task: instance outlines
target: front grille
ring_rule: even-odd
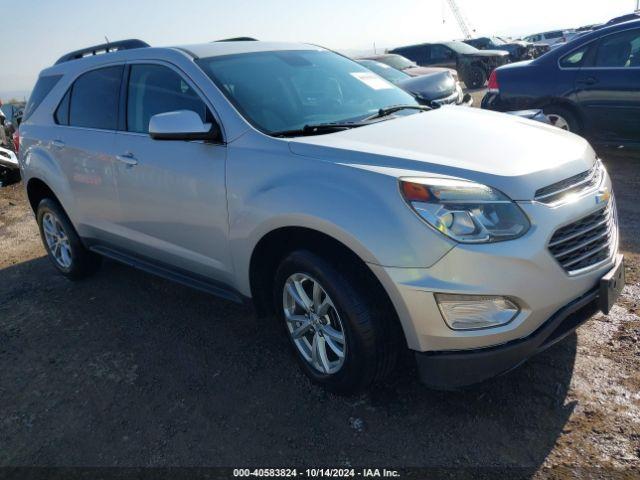
[[[602,180],[603,170],[599,161],[591,169],[548,186],[538,189],[535,193],[534,199],[541,203],[548,204],[558,204],[571,197],[582,194],[597,187]]]
[[[432,103],[440,106],[443,105],[447,105],[456,103],[459,97],[458,91],[454,91],[453,93],[446,97],[438,99],[432,101]]]
[[[617,239],[617,223],[615,202],[612,197],[605,207],[591,214],[557,230],[552,237],[547,248],[567,273],[573,274],[583,269],[591,267],[609,259],[613,253]]]

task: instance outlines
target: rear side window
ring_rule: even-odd
[[[68,90],[63,99],[59,105],[54,115],[56,123],[60,125],[69,125],[69,114],[70,100],[71,90]]]
[[[62,77],[62,75],[53,75],[39,78],[32,92],[24,112],[23,121],[26,121],[33,113]]]
[[[180,110],[189,110],[198,114],[204,123],[211,121],[211,117],[205,104],[199,96],[179,74],[170,68],[159,65],[132,65],[129,78],[127,108],[127,131],[141,133],[148,133],[149,121],[153,115]]]
[[[110,130],[116,130],[117,126],[120,85],[124,66],[114,66],[91,71],[80,76],[74,83],[70,92],[68,122],[70,126]],[[62,117],[65,112],[61,112]]]

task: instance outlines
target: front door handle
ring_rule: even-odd
[[[51,143],[52,146],[59,149],[64,148],[65,144],[63,141],[56,139],[55,141],[54,139]]]
[[[137,159],[130,153],[124,153],[126,154],[116,156],[116,159],[130,167],[133,166],[137,165],[138,163]]]

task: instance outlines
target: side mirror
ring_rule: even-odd
[[[216,125],[211,123],[204,123],[198,114],[189,110],[181,110],[158,114],[151,117],[149,124],[149,135],[156,140],[196,140],[213,141],[217,140],[219,136],[219,132]]]

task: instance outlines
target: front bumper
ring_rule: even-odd
[[[12,151],[3,147],[0,147],[0,166],[12,170],[19,170],[19,165],[18,160],[16,154]]]
[[[602,288],[596,287],[559,309],[541,326],[529,336],[511,341],[501,345],[474,350],[460,351],[415,352],[419,375],[422,382],[431,387],[443,389],[458,388],[478,383],[490,378],[509,372],[523,363],[529,358],[557,343],[572,332],[599,310],[601,303]],[[615,265],[620,265],[623,256],[619,255]]]
[[[425,366],[421,371],[429,371],[437,366],[442,369],[441,378],[426,382],[432,385],[444,384],[445,379],[464,384],[472,383],[512,368],[550,343],[548,339],[560,336],[560,325],[568,316],[576,326],[596,310],[597,290],[602,278],[616,265],[618,246],[617,224],[610,240],[608,258],[576,272],[566,271],[549,250],[548,246],[556,231],[603,208],[595,190],[566,204],[554,207],[533,201],[517,202],[531,220],[531,229],[520,239],[492,244],[458,244],[428,268],[401,268],[370,265],[382,283],[394,304],[403,328],[408,347],[415,351]],[[503,296],[515,301],[520,307],[520,313],[508,323],[496,327],[473,330],[453,330],[444,321],[437,304],[435,293],[471,295]],[[605,175],[598,186],[598,191],[611,191],[611,180]],[[476,371],[469,370],[469,379],[463,372],[486,357],[488,362]],[[590,313],[583,307],[593,303]],[[562,329],[569,332],[565,323]]]

